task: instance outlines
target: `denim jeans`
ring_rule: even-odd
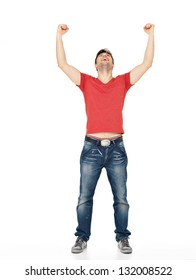
[[[127,201],[127,189],[126,185],[127,177],[127,155],[125,150],[123,141],[109,146],[108,147],[98,146],[89,142],[85,141],[84,144],[80,159],[80,170],[81,174],[80,181],[80,194],[78,199],[77,214],[78,224],[75,235],[80,237],[87,241],[91,234],[91,224],[93,204],[93,198],[96,186],[102,170],[105,167],[107,174],[110,184],[113,195],[114,204],[113,202],[114,213],[116,240],[117,241],[121,240],[122,238],[131,234],[127,228],[128,224],[128,217],[129,205]]]

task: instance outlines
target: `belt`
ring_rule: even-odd
[[[119,143],[123,141],[123,138],[121,137],[119,137],[113,140],[107,139],[100,140],[91,138],[91,137],[86,136],[85,138],[85,142],[86,141],[98,146],[102,146],[106,147]]]

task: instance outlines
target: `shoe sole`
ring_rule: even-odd
[[[86,245],[83,249],[79,250],[75,249],[76,250],[72,249],[71,248],[71,252],[75,254],[78,254],[83,252],[87,247]]]
[[[121,250],[120,248],[120,252],[126,254],[131,254],[132,252],[132,250]]]
[[[127,254],[131,254],[132,252],[132,248],[130,248],[124,249],[124,250],[119,247],[118,247],[121,253]]]

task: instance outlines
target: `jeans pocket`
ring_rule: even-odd
[[[122,142],[117,144],[116,144],[113,150],[112,155],[112,163],[116,165],[127,164],[127,155],[123,144]]]
[[[85,141],[82,149],[81,156],[82,157],[92,149],[93,144],[89,142]]]
[[[127,154],[126,153],[125,147],[123,141],[118,144],[118,147],[123,153]]]
[[[84,143],[82,153],[83,151],[86,152],[88,151],[92,148],[93,144],[87,141],[84,141]]]
[[[81,160],[89,163],[94,162],[96,162],[100,157],[102,155],[97,146],[93,144],[86,141],[84,143],[83,149],[81,155]]]

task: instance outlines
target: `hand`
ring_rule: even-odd
[[[154,32],[154,24],[149,23],[144,26],[144,31],[148,34],[150,34]]]
[[[57,34],[62,35],[63,35],[68,32],[69,29],[67,25],[63,24],[59,24],[57,30]]]

